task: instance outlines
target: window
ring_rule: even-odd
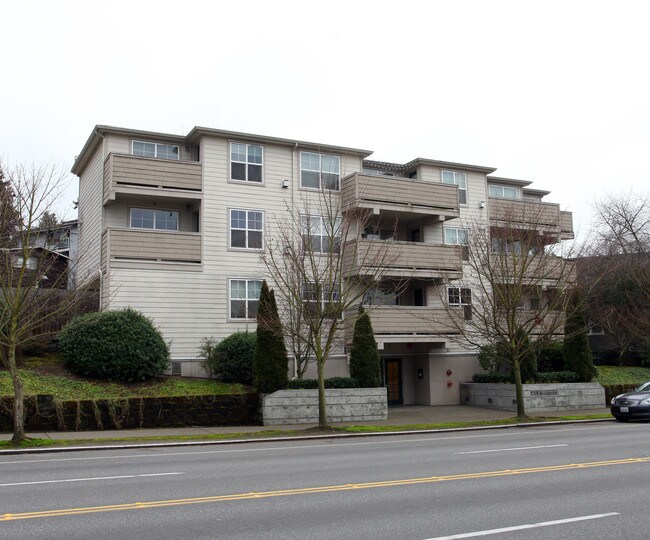
[[[471,295],[471,289],[467,288],[453,287],[448,287],[448,301],[449,305],[463,306],[464,312],[464,320],[472,320]]]
[[[263,152],[263,147],[259,145],[246,144],[240,143],[230,143],[231,179],[235,180],[262,183],[262,178]]]
[[[370,240],[391,240],[395,239],[395,230],[393,229],[382,228],[380,227],[369,226],[364,228],[364,232],[362,234],[362,238]]]
[[[230,209],[230,247],[236,248],[259,249],[263,249],[263,212],[258,210],[250,210]]]
[[[237,319],[248,320],[256,318],[262,281],[258,280],[240,279],[230,279],[230,319]]]
[[[532,311],[540,311],[541,305],[541,299],[538,297],[534,296],[529,298],[529,309]]]
[[[178,231],[178,211],[157,209],[131,208],[130,213],[130,228],[152,229]]]
[[[333,190],[339,190],[340,158],[337,156],[305,152],[300,152],[300,177],[301,187],[306,188]]]
[[[157,158],[177,160],[179,159],[179,146],[175,145],[158,143],[139,141],[133,141],[132,146],[132,151],[133,155],[137,156]]]
[[[467,261],[469,260],[469,231],[467,228],[445,227],[444,230],[444,242],[448,245],[457,245],[461,246],[461,252],[462,260]]]
[[[491,197],[511,199],[518,199],[518,191],[516,187],[511,186],[493,185],[489,185],[489,196]]]
[[[588,335],[604,335],[605,333],[603,326],[599,325],[591,325],[588,330]]]
[[[396,292],[394,290],[384,289],[377,287],[373,287],[366,292],[361,303],[368,305],[391,306],[399,305],[399,299]]]
[[[335,283],[332,287],[330,284],[314,283],[306,283],[303,287],[302,296],[304,305],[306,309],[318,317],[321,313],[333,318],[342,318],[340,298],[340,283]],[[320,306],[322,312],[317,311]]]
[[[341,218],[334,218],[333,221],[325,217],[319,216],[302,216],[301,223],[304,247],[311,250],[315,253],[338,253],[340,250]]]
[[[462,172],[447,171],[443,170],[442,173],[442,179],[443,183],[457,185],[459,189],[459,200],[460,204],[467,204],[467,190],[466,173]]]

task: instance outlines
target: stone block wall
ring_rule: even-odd
[[[112,429],[127,429],[161,427],[206,426],[259,425],[258,394],[251,393],[238,395],[216,395],[98,400],[61,401],[50,395],[26,396],[26,430],[31,432],[48,431],[78,431]],[[13,398],[1,398],[0,403],[0,431],[9,432],[13,430]]]
[[[561,410],[602,408],[606,406],[605,391],[599,383],[558,383],[556,384],[524,384],[523,388],[525,408],[527,414],[538,412]],[[460,383],[460,394],[461,404],[516,412],[516,390],[513,384],[471,383]]]
[[[386,388],[326,389],[327,415],[329,423],[379,420],[383,420],[388,418],[387,393]],[[279,425],[313,423],[318,423],[318,390],[281,390],[263,397],[262,413],[264,425]]]

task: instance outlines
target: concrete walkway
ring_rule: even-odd
[[[158,428],[116,430],[66,432],[28,433],[28,437],[55,440],[78,440],[87,439],[104,440],[133,438],[135,440],[146,437],[169,436],[191,436],[199,437],[209,434],[242,434],[267,431],[286,431],[305,430],[316,427],[316,424],[301,424],[299,425],[273,426],[250,426]],[[450,406],[402,406],[389,408],[389,419],[380,421],[358,422],[349,422],[334,424],[335,426],[354,425],[381,426],[405,426],[415,424],[430,424],[456,422],[472,422],[488,420],[505,420],[513,417],[514,413],[463,405],[452,405]],[[558,411],[543,413],[547,417],[574,416],[609,414],[609,408],[604,407],[599,409]],[[11,433],[0,433],[0,440],[11,440]],[[121,441],[127,445],[127,441]]]

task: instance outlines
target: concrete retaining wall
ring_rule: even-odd
[[[556,384],[523,384],[525,409],[527,414],[538,412],[571,409],[592,409],[606,406],[605,389],[598,383],[561,383]],[[514,384],[468,383],[460,383],[460,392],[461,404],[516,412],[516,390]]]
[[[359,421],[382,420],[388,418],[387,395],[386,388],[359,388],[355,389],[326,389],[327,415],[328,422],[332,423],[348,421]],[[318,423],[318,390],[281,390],[264,397],[262,409],[264,425],[278,425],[312,423]]]

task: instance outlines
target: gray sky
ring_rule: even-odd
[[[110,1],[2,1],[3,84],[0,88],[0,158],[7,163],[49,161],[70,167],[96,123],[183,134],[196,125],[372,149],[373,159],[401,162],[420,157],[499,167],[496,175],[533,180],[536,188],[553,190],[547,199],[574,213],[574,225],[582,237],[590,225],[594,200],[612,192],[648,191],[650,134],[649,4],[639,1],[362,1],[294,2],[278,0],[235,2]],[[78,190],[74,176],[61,208],[72,218],[71,204]]]

